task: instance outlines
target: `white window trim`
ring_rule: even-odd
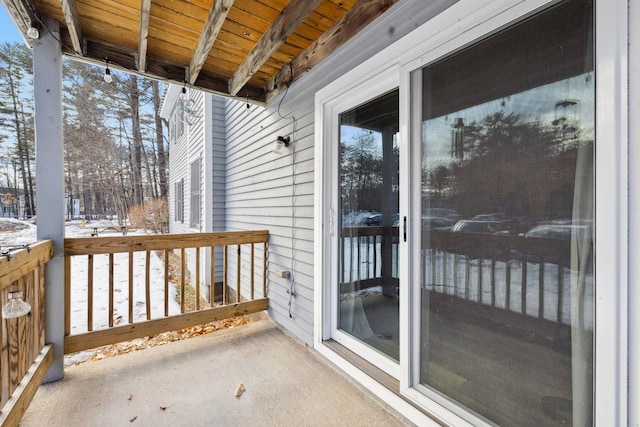
[[[626,190],[628,186],[628,128],[627,65],[628,5],[625,0],[608,1],[594,0],[595,11],[596,81],[596,140],[601,142],[596,144],[596,218],[613,218],[613,222],[600,220],[596,228],[595,243],[596,317],[594,367],[595,394],[594,407],[596,425],[627,425],[627,375],[629,364],[627,353],[628,319],[626,302],[628,294],[627,229],[628,220]],[[315,255],[315,299],[314,346],[321,353],[413,421],[426,422],[426,418],[324,345],[323,340],[329,338],[331,329],[326,315],[331,299],[330,288],[322,285],[330,282],[331,265],[337,261],[327,242],[331,233],[337,233],[337,212],[331,210],[331,191],[323,183],[332,182],[331,171],[327,161],[335,149],[325,144],[338,116],[333,112],[341,94],[352,90],[384,70],[400,68],[400,117],[408,118],[409,104],[408,88],[410,72],[425,65],[554,3],[553,0],[462,0],[433,19],[316,93],[315,106],[315,215],[314,238],[318,245]],[[437,403],[430,401],[410,387],[411,379],[408,367],[409,352],[408,329],[409,293],[401,295],[400,315],[401,341],[401,392],[411,399],[422,404],[433,416],[450,423],[460,424],[481,421],[474,416],[462,418]],[[400,144],[409,140],[408,119],[400,120]],[[410,166],[406,158],[400,167],[406,170]],[[608,282],[619,286],[606,286]]]

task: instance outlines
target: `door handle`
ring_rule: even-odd
[[[407,218],[405,215],[403,218],[403,234],[404,242],[407,242]]]

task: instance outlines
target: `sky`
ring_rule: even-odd
[[[22,44],[23,40],[17,29],[8,14],[4,6],[0,6],[0,43],[15,42],[21,42]]]

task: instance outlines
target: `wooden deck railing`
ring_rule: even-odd
[[[268,231],[249,231],[243,232],[198,233],[143,236],[94,237],[65,239],[65,354],[70,353],[232,317],[266,310],[268,302],[266,294]],[[174,284],[170,280],[170,259],[175,253],[179,254],[177,287],[179,310],[172,298]],[[211,289],[207,296],[201,289],[201,266],[206,255],[210,264]],[[74,258],[86,259],[86,279],[81,281],[78,273],[73,271],[72,262]],[[215,277],[222,278],[222,296],[221,306],[213,303]],[[163,307],[154,310],[152,292],[163,292]],[[144,274],[134,275],[134,259],[143,256]],[[152,257],[160,257],[164,264],[163,271],[152,273]],[[74,296],[86,294],[86,308],[82,311],[73,300]],[[118,314],[114,305],[127,299],[128,312]],[[94,325],[97,314],[106,311],[107,320],[104,325]],[[191,311],[186,305],[187,293],[194,292],[194,306]],[[124,289],[116,287],[116,274],[124,275]],[[103,273],[96,274],[98,263],[103,264]],[[134,312],[137,308],[142,319],[137,319]],[[190,288],[187,279],[190,274],[193,284]],[[72,328],[76,323],[84,326]],[[193,268],[188,272],[187,264]]]
[[[22,291],[24,300],[31,305],[31,312],[27,315],[16,318],[2,319],[1,337],[2,347],[0,358],[0,402],[1,406],[0,425],[17,425],[41,383],[53,360],[53,345],[45,345],[45,265],[53,256],[53,241],[43,241],[24,249],[0,256],[0,305],[7,303],[9,292]]]

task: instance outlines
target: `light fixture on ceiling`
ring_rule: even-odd
[[[39,39],[39,35],[40,35],[38,27],[38,23],[36,20],[32,20],[30,24],[30,26],[27,31],[27,35],[29,38],[34,40]]]
[[[290,145],[291,141],[289,136],[278,136],[276,140],[274,141],[273,150],[274,153],[280,155],[284,154],[286,152],[286,148]]]
[[[23,291],[15,291],[13,292],[9,292],[8,298],[9,298],[8,302],[2,306],[2,316],[6,319],[11,318],[15,318],[23,316],[28,314],[31,310],[31,305],[23,300]]]
[[[106,65],[106,67],[104,77],[104,81],[107,83],[111,83],[113,80],[113,78],[111,74],[111,70],[109,68],[109,63],[108,59],[105,59]]]

